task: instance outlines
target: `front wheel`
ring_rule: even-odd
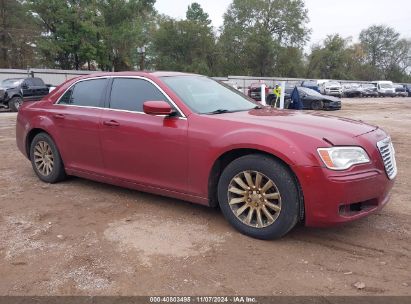
[[[20,107],[23,103],[23,99],[21,97],[17,96],[11,99],[8,104],[10,110],[14,112],[18,112],[18,111]]]
[[[236,159],[225,168],[220,178],[218,185],[218,194],[219,204],[223,214],[232,226],[242,233],[249,236],[260,239],[274,239],[282,237],[292,229],[298,221],[299,215],[299,194],[295,179],[287,167],[280,162],[268,156],[257,154],[253,154]]]
[[[311,109],[314,110],[322,110],[324,106],[323,102],[319,100],[315,100],[317,101],[313,101],[311,104]]]
[[[53,140],[48,134],[44,133],[38,133],[34,138],[31,143],[30,148],[30,157],[32,164],[33,169],[39,178],[43,181],[47,183],[56,183],[65,179],[66,175],[61,157],[56,145]]]

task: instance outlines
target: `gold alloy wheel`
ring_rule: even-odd
[[[228,189],[228,201],[231,209],[234,214],[240,221],[249,226],[255,228],[264,228],[273,224],[279,217],[281,210],[281,196],[274,182],[262,173],[255,171],[243,171],[233,178],[230,183]]]
[[[34,162],[37,169],[43,176],[48,176],[52,173],[54,166],[54,158],[52,150],[50,146],[47,142],[43,141],[39,141],[34,148]]]

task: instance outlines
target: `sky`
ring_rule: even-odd
[[[378,24],[382,24],[390,26],[394,28],[401,34],[403,38],[411,38],[411,0],[304,0],[309,13],[310,22],[307,26],[312,29],[311,40],[307,46],[321,42],[327,35],[332,34],[339,33],[345,38],[352,37],[354,41],[358,41],[358,36],[361,31],[371,25]],[[233,0],[157,0],[155,6],[159,13],[165,14],[178,19],[184,19],[188,5],[193,2],[198,2],[209,15],[214,27],[219,28],[223,23],[223,15]]]

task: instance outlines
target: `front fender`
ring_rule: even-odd
[[[251,149],[261,151],[272,155],[280,159],[290,166],[298,165],[311,166],[315,166],[319,165],[317,156],[314,153],[317,140],[311,140],[313,144],[310,144],[310,138],[303,138],[303,136],[294,133],[291,137],[288,131],[284,134],[280,133],[273,134],[270,130],[253,129],[247,129],[235,130],[217,138],[213,144],[215,153],[213,153],[210,159],[210,163],[214,164],[216,160],[226,153],[238,149]]]
[[[316,154],[316,149],[319,145],[318,138],[310,137],[306,135],[290,131],[256,126],[247,126],[244,124],[221,124],[216,120],[197,120],[194,115],[190,120],[189,137],[189,181],[192,193],[204,197],[208,197],[208,187],[210,175],[217,161],[224,155],[231,152],[242,149],[247,149],[264,152],[278,158],[291,167],[298,165],[303,166],[320,166],[319,158]]]

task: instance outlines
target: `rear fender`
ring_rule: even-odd
[[[57,129],[53,120],[50,118],[44,115],[39,115],[34,117],[33,117],[31,121],[31,124],[26,134],[25,142],[29,149],[28,136],[31,132],[37,129],[43,130],[45,133],[49,134],[57,146],[58,148],[62,146],[57,133]],[[64,163],[65,156],[64,153],[65,152],[60,149],[59,150],[59,151]],[[29,150],[28,151],[27,155],[29,155]]]

